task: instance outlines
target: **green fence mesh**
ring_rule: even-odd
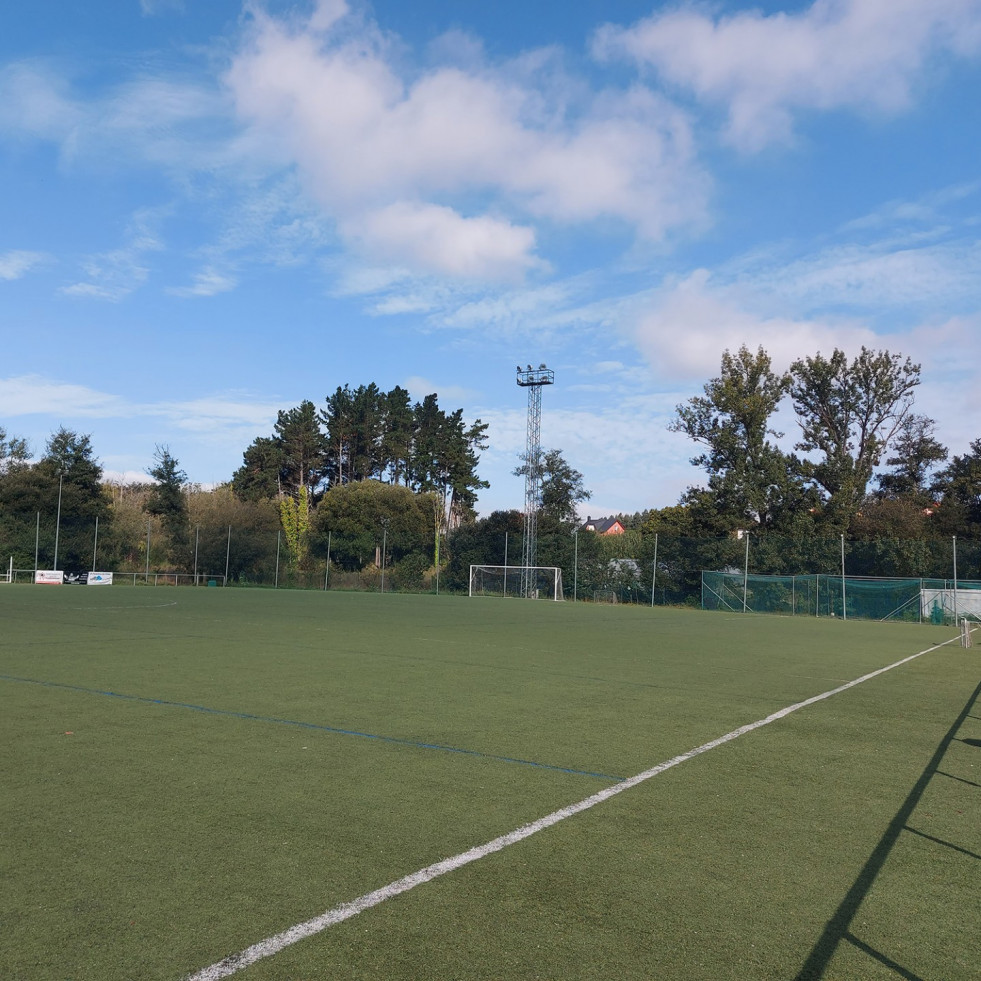
[[[959,618],[981,619],[981,581],[957,581],[936,579],[843,577],[816,574],[783,576],[704,571],[702,575],[702,608],[707,609],[792,615],[945,623],[950,623]]]

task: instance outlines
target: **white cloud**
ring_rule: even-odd
[[[536,235],[531,228],[516,226],[508,221],[485,216],[465,218],[451,208],[429,204],[399,202],[382,209],[365,213],[342,226],[348,237],[372,257],[392,260],[423,272],[433,272],[461,278],[498,280],[519,278],[527,270],[543,264],[532,255]]]
[[[150,271],[142,262],[145,253],[163,251],[163,245],[151,229],[160,215],[152,209],[143,209],[134,215],[127,230],[127,242],[123,247],[87,257],[80,262],[87,280],[60,288],[60,292],[67,296],[107,300],[111,302],[117,302],[132,293],[146,282]]]
[[[12,250],[5,253],[0,253],[0,279],[9,281],[18,279],[22,277],[33,268],[47,260],[47,256],[45,253],[23,250]]]
[[[424,377],[415,375],[405,379],[402,384],[410,393],[415,400],[420,401],[427,395],[437,393],[442,401],[444,409],[452,409],[454,403],[469,402],[474,396],[473,390],[462,386],[450,383],[436,383]]]
[[[778,305],[795,307],[853,309],[875,316],[884,310],[945,309],[967,302],[981,302],[977,272],[981,265],[981,246],[978,242],[946,241],[917,248],[890,248],[888,243],[838,246],[791,261],[768,257],[760,261],[749,261],[736,275],[737,280],[747,283],[756,295],[770,294]]]
[[[171,288],[167,291],[173,295],[183,297],[208,297],[233,290],[239,282],[233,276],[220,272],[210,266],[195,275],[193,285],[187,287]]]
[[[697,270],[682,281],[667,287],[636,319],[636,339],[639,347],[659,376],[666,377],[708,378],[717,373],[723,350],[737,351],[742,344],[753,350],[761,346],[769,353],[778,368],[785,369],[795,358],[820,351],[829,352],[836,346],[851,351],[863,344],[874,346],[877,338],[872,330],[858,322],[826,322],[782,316],[758,315],[742,304],[745,299],[733,288],[713,287],[707,270]]]
[[[225,78],[241,118],[250,124],[255,141],[278,146],[299,168],[313,194],[341,224],[342,232],[366,251],[387,259],[410,257],[416,269],[461,276],[510,274],[530,267],[534,232],[511,218],[519,213],[561,223],[614,219],[654,239],[704,221],[708,179],[697,164],[688,121],[679,110],[646,89],[582,95],[583,86],[563,85],[555,60],[544,54],[495,68],[441,66],[409,76],[397,69],[398,60],[375,28],[331,9],[305,25],[289,24],[258,13],[251,40],[236,57]],[[423,228],[430,236],[423,251],[412,248]],[[495,201],[495,213],[487,213],[487,199]]]
[[[909,106],[929,64],[944,58],[975,55],[981,46],[981,2],[974,0],[817,0],[799,12],[764,14],[755,9],[717,18],[697,7],[686,6],[653,15],[626,28],[609,25],[598,31],[593,48],[599,58],[624,57],[654,68],[668,82],[690,89],[698,99],[728,107],[728,138],[750,151],[791,136],[794,113],[800,110],[829,110],[843,107],[861,111],[898,112]]]
[[[117,396],[97,391],[85,386],[48,379],[35,374],[0,379],[0,416],[11,417],[38,414],[84,418],[116,416],[126,412],[125,402]]]

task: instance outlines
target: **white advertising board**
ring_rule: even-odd
[[[87,577],[86,581],[87,585],[112,585],[113,572],[90,572]]]
[[[63,571],[49,570],[36,570],[34,580],[35,584],[63,584],[64,579],[64,575]]]

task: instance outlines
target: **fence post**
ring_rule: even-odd
[[[223,586],[227,586],[229,572],[230,552],[231,525],[228,526],[228,534],[226,550],[226,566]]]
[[[845,548],[844,533],[841,536],[841,570],[842,592],[842,619],[847,620],[846,595],[845,568]]]
[[[652,595],[651,606],[654,607],[655,597],[656,572],[657,564],[658,540],[658,533],[655,533],[655,538],[653,562],[652,583]]]
[[[958,622],[958,585],[957,562],[957,539],[955,534],[952,538],[953,567],[954,587],[953,604],[955,624]]]
[[[743,602],[743,613],[747,612],[747,599],[748,577],[749,543],[750,534],[747,530],[746,535],[746,542],[744,566]]]

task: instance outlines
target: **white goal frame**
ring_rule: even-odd
[[[542,566],[514,566],[470,564],[468,596],[492,595],[503,596],[522,596],[522,584],[538,578],[542,574],[552,595],[541,596],[542,588],[536,588],[533,595],[527,598],[550,598],[554,601],[564,601],[564,597],[561,568]],[[484,572],[504,578],[501,589],[488,593],[481,587],[481,576]],[[513,581],[513,588],[508,588]]]

